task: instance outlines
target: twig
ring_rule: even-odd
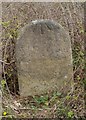
[[[14,60],[9,63],[6,62],[2,60],[0,60],[0,62],[8,65],[14,63],[12,62],[16,62]]]

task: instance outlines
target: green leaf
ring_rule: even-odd
[[[73,111],[69,111],[68,113],[68,117],[71,118],[74,116],[74,115]]]
[[[59,92],[55,92],[54,91],[53,96],[61,96],[61,93]]]
[[[43,103],[44,104],[47,100],[48,102],[48,96],[41,96],[39,97],[34,97],[35,101],[39,104]]]
[[[8,22],[1,22],[1,23],[4,27],[8,27],[10,25],[10,21],[6,21]]]
[[[1,80],[1,84],[3,87],[6,83],[6,82],[3,78],[3,80]]]

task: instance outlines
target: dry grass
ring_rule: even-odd
[[[13,118],[11,117],[22,118],[30,118],[35,117],[35,118],[39,117],[46,118],[53,118],[57,117],[64,118],[71,118],[75,116],[75,117],[84,116],[85,111],[84,108],[84,87],[83,83],[84,79],[84,52],[83,54],[84,48],[84,29],[83,25],[84,15],[84,9],[83,4],[79,3],[3,3],[2,6],[2,23],[3,29],[2,33],[3,51],[3,61],[10,64],[7,64],[3,63],[3,76],[6,81],[5,85],[4,82],[3,85],[7,86],[3,88],[3,116]],[[17,74],[16,76],[17,70],[16,72],[15,53],[14,51],[15,47],[15,42],[18,35],[18,30],[26,24],[31,21],[36,19],[52,19],[58,22],[69,32],[71,40],[73,53],[73,58],[74,78],[74,87],[75,89],[73,93],[68,93],[68,95],[64,97],[58,93],[53,92],[52,94],[31,97],[25,98],[21,98],[18,96],[11,95],[8,87],[10,86],[10,90],[15,93],[16,93],[16,89],[17,91],[19,87],[14,85],[17,84]],[[6,112],[6,115],[4,115],[4,112]]]

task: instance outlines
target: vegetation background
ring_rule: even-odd
[[[71,2],[67,3],[66,2],[60,3],[42,3],[28,2],[24,3],[20,2],[3,2],[2,5],[2,21],[1,23],[3,28],[2,31],[2,39],[3,47],[2,45],[3,57],[2,65],[3,67],[3,72],[2,76],[3,78],[1,82],[2,86],[3,98],[3,117],[16,118],[34,118],[32,117],[38,118],[42,117],[43,118],[56,118],[54,117],[63,118],[68,118],[68,119],[76,117],[77,118],[81,117],[85,117],[85,95],[86,81],[84,69],[84,39],[84,3],[74,3]],[[61,24],[69,33],[71,39],[73,59],[73,65],[74,85],[74,92],[72,93],[68,93],[67,97],[63,97],[60,93],[55,92],[49,95],[36,96],[25,98],[20,98],[18,95],[19,88],[18,87],[18,81],[16,65],[15,52],[15,43],[18,36],[18,31],[26,24],[32,21],[32,20],[36,20],[38,19],[52,19]]]

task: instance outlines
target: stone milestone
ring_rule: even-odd
[[[67,94],[71,89],[71,85],[73,80],[72,59],[71,42],[68,34],[63,27],[59,24],[52,20],[35,20],[25,26],[21,31],[16,43],[16,57],[17,63],[18,77],[20,93],[21,96],[28,96],[39,95],[50,92],[55,91]]]

